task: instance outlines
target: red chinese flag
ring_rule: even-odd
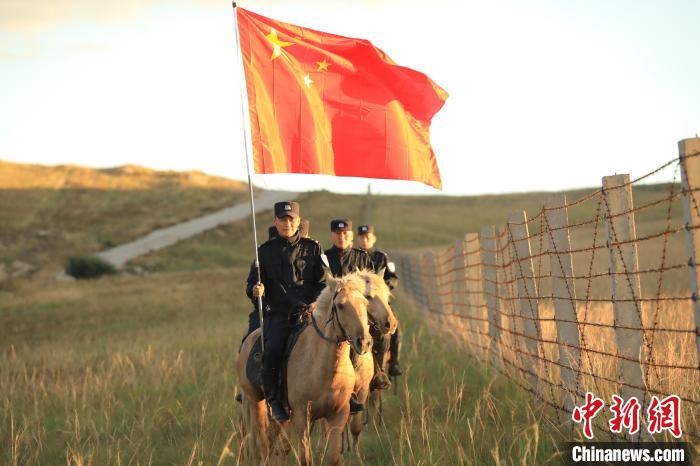
[[[382,51],[366,40],[342,37],[273,20],[238,7],[237,16],[249,104],[255,172],[260,174],[279,173],[298,173],[392,179],[414,180],[441,189],[441,180],[436,160],[430,144],[429,130],[431,118],[444,104],[448,94],[423,73],[397,65]]]

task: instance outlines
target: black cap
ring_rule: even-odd
[[[330,222],[330,228],[332,232],[347,231],[352,231],[353,228],[351,219],[335,219]]]
[[[274,208],[275,216],[278,218],[282,218],[286,216],[289,216],[293,218],[298,218],[300,215],[300,208],[299,203],[290,201],[284,201],[275,203]]]
[[[374,226],[369,224],[365,225],[360,225],[358,228],[358,235],[361,235],[370,233],[374,233]]]

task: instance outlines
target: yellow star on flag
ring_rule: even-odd
[[[303,78],[304,82],[307,87],[310,87],[313,82],[310,77],[309,74],[306,74]]]
[[[317,62],[318,67],[317,71],[328,71],[328,67],[331,65],[325,61],[325,59],[321,60],[323,61]]]
[[[271,28],[271,32],[265,37],[273,46],[273,52],[270,59],[273,60],[279,57],[282,53],[282,48],[293,45],[295,44],[291,42],[285,42],[280,40],[277,35],[277,31],[273,28]]]

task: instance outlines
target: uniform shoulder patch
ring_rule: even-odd
[[[395,263],[390,261],[387,263],[387,267],[390,272],[394,273],[396,269]]]

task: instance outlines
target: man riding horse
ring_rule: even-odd
[[[395,264],[388,259],[388,255],[384,252],[374,247],[377,240],[374,225],[362,225],[358,227],[358,239],[359,247],[370,255],[373,263],[374,270],[378,271],[384,269],[384,280],[388,287],[393,291],[398,281],[398,277],[396,271]],[[383,337],[373,334],[374,344],[373,352],[375,356],[376,361],[383,361],[385,352],[389,349],[390,355],[388,372],[390,376],[398,376],[402,374],[399,364],[399,355],[401,347],[401,343],[400,326],[396,330],[390,337],[386,336]]]
[[[329,249],[325,251],[330,267],[332,274],[336,277],[340,277],[352,272],[359,270],[370,270],[376,272],[381,269],[376,269],[370,255],[364,250],[352,247],[353,241],[353,225],[351,220],[347,219],[337,219],[331,221],[330,226],[331,231],[330,236],[333,246]],[[386,389],[390,387],[391,383],[380,365],[375,365],[375,374],[370,385],[372,389]],[[355,405],[354,401],[351,397],[351,411],[356,412],[364,408],[360,405]],[[375,342],[382,339],[378,336],[372,335]]]
[[[282,360],[289,335],[302,314],[314,303],[325,285],[321,245],[313,239],[304,237],[299,233],[300,217],[300,207],[298,202],[277,202],[274,207],[274,223],[277,235],[258,247],[260,267],[260,282],[253,264],[248,277],[246,291],[249,298],[256,304],[259,297],[263,298],[264,318],[263,387],[266,399],[274,419],[281,422],[289,419],[281,393],[279,379]]]
[[[252,310],[249,315],[248,322],[249,322],[248,329],[241,342],[242,343],[248,335],[258,328],[260,327],[260,318],[256,301]],[[310,237],[309,233],[310,223],[309,219],[301,219],[298,230],[301,237],[308,238]],[[268,240],[272,240],[278,236],[277,228],[274,224],[268,227]],[[251,266],[254,267],[254,262]]]

